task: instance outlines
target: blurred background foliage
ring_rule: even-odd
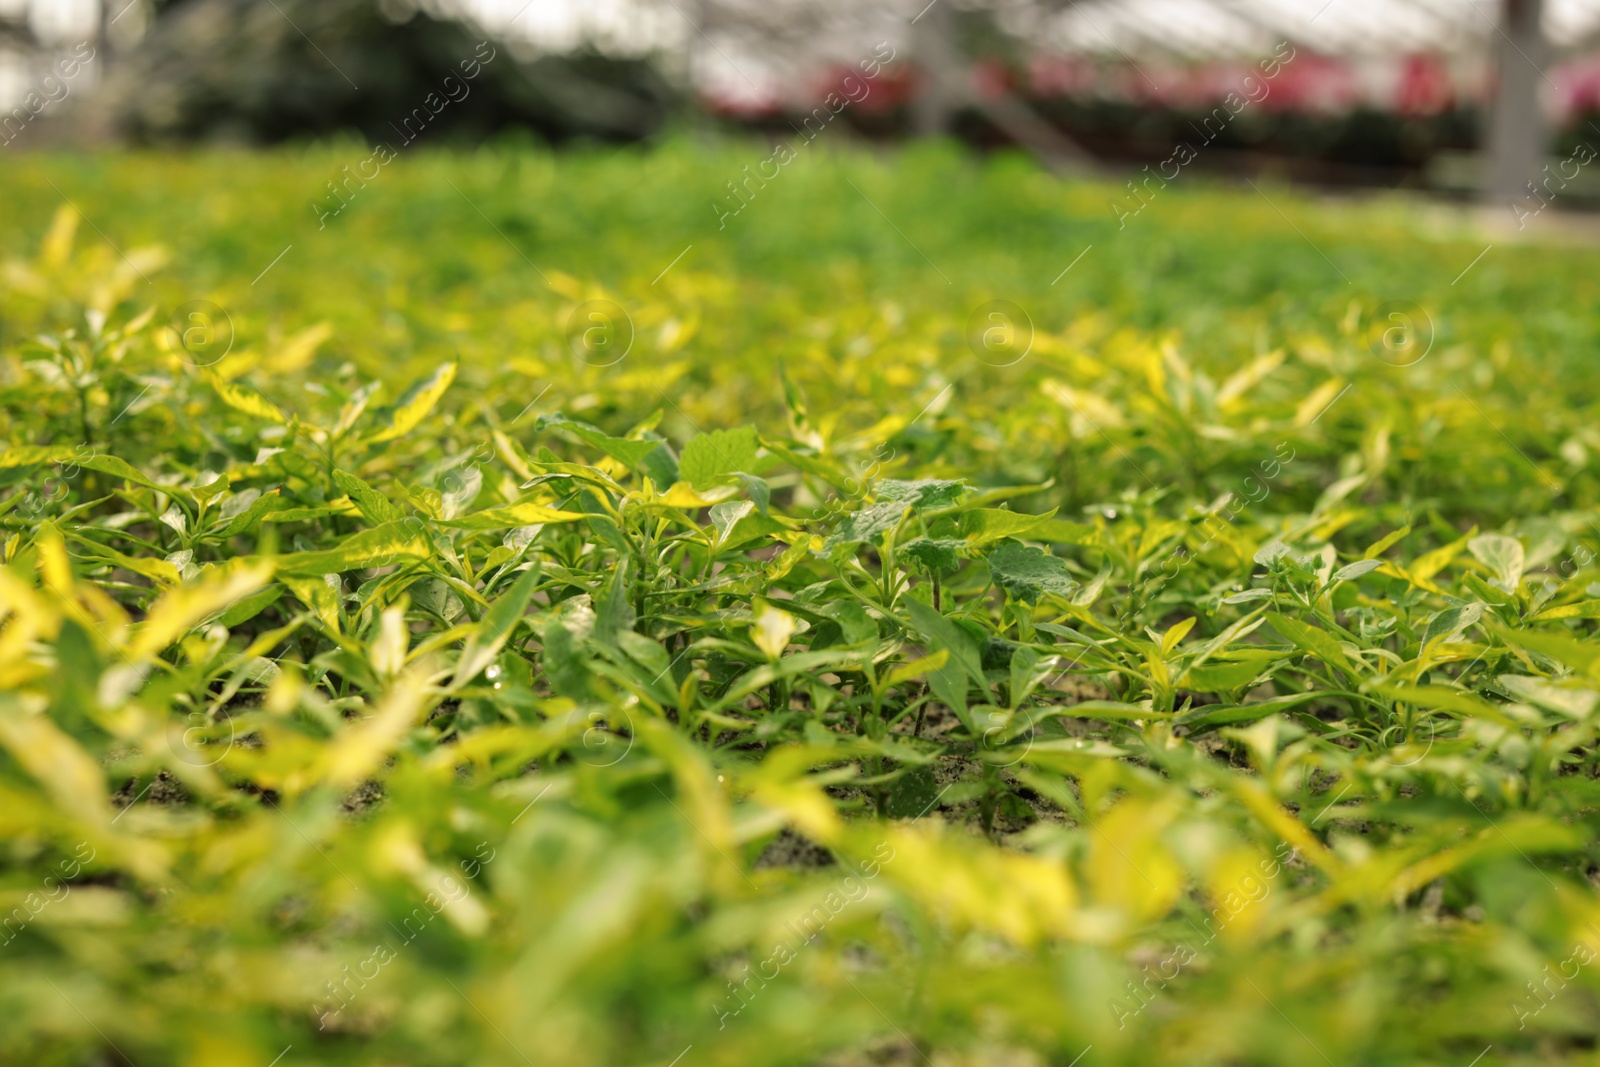
[[[1593,138],[1600,109],[1600,7],[1591,0],[1508,0],[1300,10],[1293,0],[1086,0],[948,0],[926,7],[893,1],[791,0],[769,5],[743,0],[614,0],[592,7],[561,0],[125,0],[10,0],[0,5],[0,106],[25,104],[56,54],[87,41],[99,46],[99,58],[63,106],[47,106],[29,141],[85,144],[278,143],[346,132],[381,141],[486,39],[500,57],[428,135],[468,143],[511,126],[550,142],[648,140],[707,125],[787,138],[881,41],[892,55],[834,126],[854,139],[884,142],[919,134],[952,134],[981,149],[1017,146],[1049,162],[1115,171],[1161,164],[1182,141],[1204,146],[1197,166],[1215,173],[1269,174],[1330,185],[1403,186],[1456,195],[1525,196],[1525,184]],[[1289,47],[1296,58],[1246,110],[1228,107],[1220,133],[1206,125],[1262,59]],[[1568,207],[1594,202],[1600,185],[1581,167],[1562,171],[1558,188]]]
[[[636,140],[659,132],[674,104],[674,90],[645,59],[611,59],[594,50],[519,61],[493,47],[479,49],[485,37],[459,21],[399,5],[357,0],[191,0],[165,6],[139,47],[118,62],[99,96],[105,112],[86,118],[140,145],[206,140],[267,143],[340,132],[357,132],[372,141],[396,141],[398,124],[426,105],[430,121],[436,112],[426,99],[447,100],[449,137],[471,140],[513,123],[557,144],[574,137]],[[463,80],[462,60],[491,58],[473,79]],[[453,76],[456,88],[446,89],[444,78]]]

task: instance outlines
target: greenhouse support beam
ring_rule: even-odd
[[[1496,61],[1495,87],[1489,117],[1486,196],[1496,204],[1524,196],[1543,163],[1549,140],[1541,104],[1541,91],[1547,80],[1543,70],[1548,50],[1541,26],[1543,0],[1503,0],[1499,29],[1493,38]]]

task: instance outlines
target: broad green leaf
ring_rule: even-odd
[[[594,620],[591,635],[597,641],[615,643],[618,634],[632,630],[636,622],[636,613],[632,603],[628,559],[624,557],[609,570],[598,593],[593,599]]]
[[[745,487],[758,511],[764,515],[768,513],[770,507],[771,489],[767,481],[761,477],[743,472],[738,472],[737,476],[739,480]]]
[[[618,633],[618,644],[625,654],[646,671],[653,686],[663,694],[663,702],[672,702],[676,697],[673,680],[669,676],[673,666],[673,660],[661,644],[641,634],[626,630]]]
[[[1252,557],[1254,562],[1263,566],[1270,566],[1278,560],[1289,555],[1291,551],[1290,547],[1281,541],[1274,539],[1261,546]]]
[[[846,648],[875,650],[880,635],[878,624],[859,603],[849,600],[843,600],[824,606],[820,612],[839,627],[841,644]]]
[[[915,599],[904,600],[909,612],[913,629],[928,639],[934,651],[945,650],[951,657],[946,665],[928,673],[930,684],[941,699],[952,706],[966,722],[966,695],[969,685],[981,689],[987,696],[988,689],[984,676],[980,650],[977,642],[965,629],[943,614]]]
[[[1517,674],[1500,674],[1495,683],[1519,701],[1538,706],[1576,720],[1587,719],[1592,712],[1600,694],[1579,679],[1566,679],[1559,681]]]
[[[969,491],[966,483],[959,480],[926,479],[913,481],[886,479],[875,484],[872,488],[875,495],[884,500],[905,503],[919,510],[929,510],[947,507],[956,503]]]
[[[886,500],[872,504],[845,517],[828,540],[828,545],[873,541],[885,532],[896,528],[904,517],[909,506],[906,502],[897,500]]]
[[[720,476],[748,470],[754,466],[758,444],[757,432],[754,427],[744,426],[739,428],[701,433],[689,441],[678,461],[678,476],[697,488],[705,487]]]
[[[1043,595],[1052,594],[1069,597],[1078,584],[1069,575],[1064,561],[1037,548],[1014,542],[1003,542],[986,557],[994,583],[1016,599],[1035,604]]]
[[[734,527],[744,518],[755,510],[755,503],[748,501],[730,501],[712,505],[709,510],[709,517],[713,527],[717,532],[719,542],[726,542]]]
[[[1521,542],[1514,538],[1498,534],[1484,534],[1471,539],[1467,546],[1472,555],[1491,570],[1495,577],[1494,584],[1505,592],[1513,592],[1521,578],[1524,569],[1525,551]]]
[[[960,535],[974,547],[980,547],[1008,538],[1019,538],[1042,527],[1053,519],[1056,509],[1040,515],[1028,515],[1003,509],[975,508],[961,513],[959,524]]]
[[[900,556],[911,561],[931,573],[950,573],[959,569],[963,552],[968,546],[967,541],[952,539],[932,539],[924,537],[912,540],[899,547]]]

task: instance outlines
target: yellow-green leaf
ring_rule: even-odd
[[[457,372],[457,364],[453,362],[441,365],[430,377],[415,384],[401,397],[390,414],[389,424],[367,439],[371,444],[396,439],[408,433],[419,425],[453,382]]]
[[[207,370],[205,376],[222,401],[230,407],[253,417],[283,425],[287,423],[287,419],[279,409],[258,392],[246,386],[227,382],[214,372]]]

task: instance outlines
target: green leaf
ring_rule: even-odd
[[[482,469],[475,465],[462,468],[456,468],[446,473],[441,482],[443,489],[441,496],[439,518],[450,521],[460,516],[476,499],[482,488]]]
[[[1500,674],[1496,680],[1498,686],[1517,700],[1538,706],[1576,720],[1586,719],[1590,716],[1600,695],[1580,679],[1566,679],[1557,683],[1545,678],[1513,674]]]
[[[332,473],[335,484],[348,495],[362,514],[370,523],[377,524],[399,520],[403,517],[400,511],[385,497],[356,475],[344,470],[337,469]]]
[[[701,434],[688,441],[678,462],[678,476],[697,488],[706,487],[720,476],[748,470],[754,466],[758,443],[757,431],[752,425]]]
[[[271,585],[232,603],[217,619],[223,627],[232,628],[250,620],[282,597],[286,590],[280,585]]]
[[[1169,713],[1154,712],[1148,702],[1134,703],[1100,700],[1090,700],[1067,706],[1056,707],[1048,709],[1045,717],[1085,718],[1117,722],[1157,719],[1168,717]]]
[[[771,489],[766,480],[755,475],[743,472],[737,472],[737,476],[744,485],[758,511],[765,515],[769,510],[771,494]]]
[[[709,510],[709,517],[713,527],[717,532],[719,542],[726,542],[734,527],[744,518],[756,509],[752,501],[726,501],[712,506]]]
[[[1282,658],[1282,653],[1270,650],[1236,652],[1219,655],[1216,660],[1205,665],[1189,669],[1179,678],[1179,687],[1197,692],[1218,693],[1232,692],[1250,683],[1267,669],[1268,665]]]
[[[284,572],[280,569],[278,578],[316,617],[328,631],[336,634],[340,632],[340,600],[334,584],[338,581],[337,575],[327,574],[314,574],[298,575]]]
[[[645,670],[664,701],[670,702],[676,699],[670,674],[673,663],[668,651],[658,642],[630,630],[622,630],[617,635],[618,645],[626,655]]]
[[[907,818],[914,819],[926,814],[940,797],[940,789],[932,767],[917,767],[905,772],[892,786],[885,807],[885,812],[891,819]]]
[[[1408,535],[1413,528],[1408,524],[1392,532],[1368,547],[1363,553],[1363,559],[1373,559],[1379,557],[1388,549]]]
[[[1505,641],[1531,651],[1538,652],[1592,678],[1600,678],[1600,643],[1582,640],[1572,635],[1512,630],[1501,625],[1486,623],[1485,625]]]
[[[114,456],[95,453],[87,445],[70,446],[14,446],[0,453],[0,469],[41,465],[48,463],[80,467],[105,473],[143,487],[152,489],[193,502],[194,496],[189,490],[175,486],[156,482],[125,461]]]
[[[594,624],[591,632],[594,639],[614,644],[618,633],[632,630],[636,621],[636,614],[631,602],[628,581],[628,557],[623,557],[609,571],[605,581],[594,601]]]
[[[875,495],[882,499],[906,503],[919,510],[929,510],[947,507],[956,503],[969,491],[966,483],[959,480],[946,480],[928,479],[913,481],[887,479],[876,484],[873,488]]]
[[[0,468],[8,469],[37,466],[49,463],[65,463],[73,460],[79,453],[79,449],[72,446],[12,446],[0,452]]]
[[[994,583],[1014,598],[1029,603],[1035,603],[1045,594],[1069,596],[1078,584],[1069,575],[1064,561],[1040,549],[1011,541],[1002,543],[989,554],[987,561]]]
[[[1291,551],[1288,545],[1279,540],[1274,539],[1263,545],[1253,556],[1253,561],[1257,564],[1270,567],[1275,561],[1288,555]]]
[[[467,642],[457,662],[455,675],[450,688],[455,691],[471,681],[490,665],[509,639],[516,625],[523,617],[539,578],[539,568],[531,565],[504,595],[494,601]]]
[[[229,538],[249,532],[268,516],[285,510],[288,506],[279,489],[273,489],[254,500],[246,510],[223,522],[220,527],[207,533],[204,539],[210,541],[225,541]]]
[[[1030,531],[1030,536],[1035,540],[1047,541],[1058,544],[1089,545],[1099,543],[1099,530],[1091,525],[1052,518]]]
[[[975,547],[984,546],[1006,538],[1020,537],[1038,529],[1053,519],[1057,509],[1053,509],[1042,515],[1030,515],[1003,509],[976,508],[963,512],[960,517],[959,534]]]
[[[1334,572],[1331,577],[1333,581],[1351,581],[1359,578],[1384,565],[1382,560],[1368,558],[1348,564]]]
[[[1267,617],[1272,626],[1294,645],[1313,654],[1324,662],[1352,676],[1358,673],[1334,638],[1323,630],[1276,613],[1269,613]]]
[[[647,452],[637,467],[660,488],[667,488],[677,483],[680,479],[677,463],[670,450],[664,444],[656,443],[654,448]]]
[[[1515,725],[1513,721],[1498,708],[1478,696],[1463,689],[1437,685],[1415,686],[1381,686],[1376,688],[1377,692],[1394,700],[1407,702],[1420,707],[1449,710],[1467,716],[1484,718],[1505,725]]]
[[[949,651],[942,649],[931,654],[896,667],[887,675],[883,682],[884,687],[892,687],[914,679],[930,671],[935,671],[945,666],[949,660]]]
[[[381,566],[408,560],[424,560],[432,557],[432,548],[423,532],[424,526],[421,520],[414,518],[403,521],[387,523],[348,537],[335,548],[324,550],[292,553],[278,557],[279,574],[318,576],[366,567]]]
[[[929,640],[934,651],[945,650],[951,655],[949,662],[928,674],[929,684],[939,698],[953,709],[968,727],[973,728],[967,713],[967,690],[973,686],[988,694],[978,642],[962,627],[930,606],[908,597],[905,601],[911,617],[912,628]]]
[[[1478,621],[1484,613],[1485,604],[1475,602],[1455,605],[1439,612],[1430,621],[1420,644],[1425,648],[1436,639],[1452,640],[1464,630]]]
[[[396,439],[414,430],[426,417],[453,382],[457,372],[457,363],[451,362],[442,365],[429,377],[413,384],[388,413],[385,427],[367,439],[369,443],[377,443]]]
[[[578,633],[574,633],[575,620],[571,617],[570,600],[546,619],[541,635],[543,672],[557,695],[580,700],[588,696],[590,672],[587,666],[587,657],[583,654]]]
[[[943,539],[932,539],[924,537],[907,542],[899,548],[900,556],[910,560],[930,573],[950,573],[959,569],[962,553],[967,547],[967,542],[961,540]]]
[[[255,390],[242,385],[225,381],[212,370],[203,371],[206,378],[223,402],[234,409],[256,418],[282,425],[288,422],[282,411]]]
[[[1237,723],[1255,721],[1324,698],[1324,693],[1314,690],[1309,692],[1279,697],[1253,703],[1230,705],[1203,705],[1192,708],[1176,716],[1175,722],[1181,725],[1196,726],[1230,725]]]
[[[1525,563],[1525,551],[1521,542],[1514,538],[1498,534],[1484,534],[1471,539],[1467,546],[1472,555],[1491,570],[1495,576],[1494,584],[1506,593],[1514,592],[1523,572]]]
[[[633,440],[611,436],[593,425],[569,418],[559,413],[539,417],[534,428],[541,431],[553,427],[569,433],[631,469],[639,469],[645,458],[660,446],[659,442],[651,440]],[[673,484],[669,481],[658,483],[663,486]]]
[[[1532,621],[1542,621],[1573,618],[1582,618],[1587,619],[1600,618],[1600,600],[1587,600],[1546,609],[1533,616]]]
[[[896,527],[904,517],[909,505],[903,501],[887,500],[872,504],[845,517],[827,541],[828,545],[874,541],[881,534]]]
[[[507,529],[540,524],[568,523],[596,517],[582,512],[566,511],[535,503],[527,502],[477,512],[455,519],[437,521],[438,526],[456,529],[479,530]]]
[[[880,635],[877,623],[860,604],[853,601],[841,601],[822,607],[820,612],[840,628],[840,643],[843,647],[875,649]]]

